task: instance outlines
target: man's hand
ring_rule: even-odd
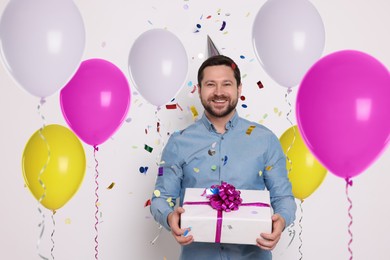
[[[283,217],[278,214],[274,214],[272,217],[272,233],[270,234],[264,234],[266,233],[259,234],[262,236],[256,240],[258,246],[263,249],[266,250],[270,250],[274,249],[280,239],[283,229],[284,231],[285,225],[285,221]]]
[[[180,218],[181,214],[185,211],[182,207],[177,207],[174,211],[169,214],[167,218],[168,219],[168,223],[171,229],[171,232],[173,236],[180,245],[187,245],[193,242],[193,237],[192,235],[184,236],[182,235],[189,229],[181,229],[179,224],[180,222]]]

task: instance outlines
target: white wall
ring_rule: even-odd
[[[85,22],[87,33],[87,43],[83,60],[98,57],[114,62],[127,76],[128,54],[133,42],[143,32],[152,28],[166,28],[178,36],[186,48],[190,67],[187,81],[196,82],[196,71],[203,59],[198,58],[200,53],[207,57],[206,37],[208,33],[222,53],[234,58],[246,76],[243,81],[246,109],[239,107],[239,113],[243,116],[258,122],[268,115],[262,122],[280,136],[290,125],[286,117],[289,107],[285,99],[286,89],[273,82],[261,68],[255,57],[251,41],[251,29],[254,18],[264,1],[246,0],[242,1],[170,0],[127,1],[123,0],[102,1],[76,0]],[[132,119],[130,123],[125,122],[110,140],[101,145],[98,153],[101,219],[99,225],[98,251],[100,259],[177,259],[179,247],[168,232],[164,230],[154,246],[149,243],[159,231],[144,204],[151,194],[157,171],[156,161],[169,132],[185,127],[193,121],[189,107],[194,104],[201,112],[201,107],[195,94],[190,93],[192,89],[185,84],[176,99],[184,111],[163,109],[156,114],[156,108],[148,103],[139,95],[129,78],[133,96],[128,118]],[[16,84],[4,67],[0,66],[1,163],[0,180],[0,259],[40,259],[35,248],[39,237],[38,223],[42,220],[37,208],[37,203],[24,184],[21,168],[21,156],[25,145],[30,136],[43,125],[37,112],[38,98],[29,94]],[[286,231],[274,255],[274,259],[300,259],[299,245],[305,259],[327,260],[332,259],[350,259],[347,247],[349,239],[347,228],[349,222],[344,180],[329,173],[320,188],[302,204],[303,214],[297,211],[296,233],[302,232],[302,244],[297,234],[292,244],[287,248],[290,237]],[[342,49],[354,49],[363,51],[379,59],[385,66],[390,67],[390,2],[385,0],[364,1],[360,0],[312,0],[322,17],[326,30],[326,41],[324,55]],[[352,248],[355,259],[390,259],[387,240],[390,231],[389,188],[389,170],[390,150],[388,149],[369,169],[355,178],[350,193],[353,203],[353,239]],[[93,148],[84,144],[88,162],[85,179],[76,195],[54,215],[55,227],[51,222],[51,213],[45,209],[46,229],[40,245],[41,253],[50,258],[51,243],[50,235],[54,228],[54,259],[95,259],[95,193]],[[42,110],[48,124],[58,123],[66,126],[59,107],[58,93],[48,98]],[[294,108],[297,89],[293,88],[290,100]],[[156,132],[156,120],[162,121],[161,136]],[[145,143],[154,148],[153,153],[147,153],[143,148]],[[223,33],[219,29],[222,19],[228,23]],[[266,87],[260,91],[255,83],[260,79]],[[192,33],[197,23],[203,25],[199,33]],[[140,166],[149,166],[146,175],[139,172]],[[0,0],[0,10],[4,10],[8,1]],[[117,183],[112,190],[105,189],[113,182]],[[283,112],[280,116],[274,112],[275,108]],[[301,230],[297,224],[302,215]],[[296,122],[294,113],[290,119]]]

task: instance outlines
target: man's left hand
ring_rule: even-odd
[[[272,217],[272,233],[270,234],[263,233],[259,235],[262,236],[256,240],[258,246],[263,249],[266,250],[270,250],[274,249],[280,239],[282,233],[285,227],[285,222],[284,218],[280,215],[275,213]]]

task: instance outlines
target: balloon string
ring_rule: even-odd
[[[353,223],[353,218],[351,213],[352,205],[352,201],[350,197],[349,196],[349,186],[352,186],[353,184],[352,180],[351,180],[348,178],[346,178],[346,194],[348,202],[349,202],[348,215],[350,219],[350,221],[348,227],[348,232],[350,236],[350,239],[348,243],[348,250],[350,254],[350,258],[348,259],[352,260],[353,258],[353,253],[351,247],[351,246],[353,239],[353,235],[351,229],[351,227]]]
[[[161,134],[161,121],[158,115],[159,109],[158,107],[155,112],[155,116],[157,121],[157,131],[159,135],[159,140],[161,144],[162,150],[161,148],[158,157],[157,155],[156,162],[157,166],[159,166],[164,163],[162,161],[161,163],[162,151],[165,145],[164,139]]]
[[[303,210],[302,203],[303,205],[303,200],[301,200],[300,205],[301,217],[300,215],[299,224],[300,229],[299,236],[300,244],[298,250],[299,248],[300,258],[298,259],[302,260],[303,256],[303,254],[301,250],[303,244],[302,237],[302,229],[303,231],[302,226],[303,214]]]
[[[42,202],[46,195],[46,187],[44,183],[41,178],[49,163],[51,154],[50,151],[50,147],[47,140],[43,134],[44,133],[42,133],[45,127],[45,118],[42,114],[41,111],[41,107],[45,102],[44,98],[43,97],[37,107],[38,113],[40,116],[43,122],[43,126],[39,129],[39,133],[40,137],[45,143],[48,152],[48,156],[46,161],[44,165],[41,169],[38,175],[38,181],[43,190],[42,196],[38,199],[38,203],[37,208],[39,213],[42,217],[41,221],[38,225],[39,228],[41,228],[40,234],[37,243],[37,254],[38,254],[40,258],[47,260],[48,258],[40,254],[40,244],[44,233],[45,227],[45,215],[41,209],[40,207]]]
[[[288,157],[288,153],[291,149],[296,139],[296,132],[295,127],[293,127],[293,132],[294,134],[293,139],[291,143],[287,149],[286,152],[286,159],[288,162],[290,166],[288,169],[288,174],[292,171],[292,167],[293,167],[291,159]],[[288,101],[287,97],[291,92],[291,88],[288,88],[288,89],[285,95],[285,100],[287,104],[288,102],[289,107],[289,110],[286,116],[286,119],[290,122],[291,126],[294,126],[291,120],[290,121],[289,117],[292,111],[292,107],[290,102]]]
[[[295,232],[294,228],[295,226],[294,221],[288,228],[288,233],[291,238],[289,243],[288,244],[287,248],[289,248],[293,241],[295,237],[296,232]]]
[[[55,259],[54,255],[53,251],[54,253],[55,243],[54,239],[55,227],[55,223],[56,225],[54,217],[55,211],[53,211],[51,217],[53,226],[53,230],[51,234],[51,243],[52,241],[51,255],[52,259]]]
[[[150,242],[151,246],[152,244],[153,246],[159,237],[161,233],[163,226],[161,225],[159,225],[158,229],[158,233],[156,237],[151,241]]]
[[[95,178],[95,185],[96,183],[95,195],[96,199],[95,204],[96,211],[95,212],[95,221],[96,219],[95,225],[94,227],[96,232],[95,241],[95,259],[98,259],[98,244],[99,246],[98,239],[98,225],[99,221],[98,217],[99,211],[99,197],[98,192],[99,186],[98,179],[99,175],[98,168],[98,161],[96,157],[96,152],[98,151],[98,147],[96,146],[94,146],[94,159],[96,164],[95,167],[95,173],[96,171]]]

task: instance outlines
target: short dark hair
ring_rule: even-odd
[[[226,56],[222,55],[216,55],[210,57],[202,63],[198,70],[198,77],[197,75],[198,83],[199,87],[201,87],[201,81],[203,80],[204,74],[204,72],[203,74],[205,68],[211,66],[225,65],[232,68],[238,87],[241,83],[241,76],[240,71],[236,63],[230,58]]]

